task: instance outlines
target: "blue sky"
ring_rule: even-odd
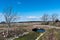
[[[3,9],[9,6],[12,6],[14,10],[14,11],[18,13],[18,16],[21,16],[21,19],[20,17],[18,21],[34,21],[32,20],[37,21],[42,19],[38,18],[43,15],[45,13],[50,15],[54,13],[58,13],[56,14],[60,15],[60,0],[0,0],[0,16],[3,11]],[[1,17],[0,20],[3,21],[3,17]]]

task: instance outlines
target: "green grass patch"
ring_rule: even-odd
[[[13,40],[35,40],[39,35],[39,33],[34,32],[30,32],[30,33],[21,37],[20,37]]]

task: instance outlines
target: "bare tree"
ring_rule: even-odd
[[[9,29],[11,26],[11,22],[15,21],[16,19],[16,12],[15,14],[12,8],[13,7],[7,7],[9,8],[5,8],[3,13],[5,20],[5,21],[8,26],[7,30],[7,34],[8,36]]]
[[[52,13],[51,18],[53,22],[57,19],[58,19],[58,15],[57,14],[53,14]]]
[[[42,21],[47,22],[48,20],[48,14],[44,14],[42,17]]]

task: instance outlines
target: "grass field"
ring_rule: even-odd
[[[49,31],[38,40],[60,40],[60,30],[58,29],[49,29],[51,30],[47,30]]]
[[[15,40],[34,40],[38,37],[36,36],[39,36],[39,33],[34,32],[30,32],[30,33],[24,36],[14,39]]]

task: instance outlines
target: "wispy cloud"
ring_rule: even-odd
[[[32,18],[37,18],[37,19],[41,17],[39,16],[28,16],[25,18],[34,19]]]
[[[17,4],[21,4],[22,3],[18,1]]]

